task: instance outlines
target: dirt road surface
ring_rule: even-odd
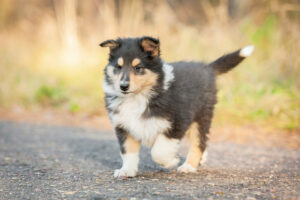
[[[113,132],[98,131],[72,127],[37,125],[7,121],[0,121],[0,199],[6,200],[11,199],[89,199],[93,200],[108,199],[221,199],[300,199],[300,149],[292,150],[281,148],[262,147],[251,145],[239,145],[231,143],[209,143],[208,150],[208,159],[205,165],[201,166],[196,174],[178,174],[175,169],[167,170],[161,168],[153,162],[147,148],[143,148],[141,154],[140,171],[137,177],[125,179],[113,179],[113,170],[121,167],[121,161],[118,145]],[[180,151],[181,163],[188,148],[184,142]]]

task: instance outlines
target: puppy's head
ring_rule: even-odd
[[[137,93],[141,92],[141,91],[153,88],[157,83],[157,81],[162,70],[162,65],[160,57],[160,53],[159,40],[151,37],[144,37],[140,38],[131,38],[112,40],[106,40],[99,45],[102,47],[109,47],[110,51],[109,58],[109,62],[105,69],[105,79],[106,83],[112,86],[116,92],[124,94]]]

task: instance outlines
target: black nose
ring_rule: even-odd
[[[121,83],[120,85],[120,89],[123,91],[127,91],[129,88],[129,83]]]

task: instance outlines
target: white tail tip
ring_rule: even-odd
[[[254,46],[252,45],[248,45],[250,46],[247,46],[241,49],[239,53],[240,56],[243,57],[248,57],[252,54],[254,50]]]

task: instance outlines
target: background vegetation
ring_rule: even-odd
[[[97,46],[103,40],[119,37],[131,37],[145,35],[159,37],[161,41],[162,57],[167,61],[184,60],[201,60],[210,61],[225,53],[250,44],[256,45],[255,53],[232,72],[219,77],[219,101],[216,111],[215,125],[238,124],[297,131],[300,127],[300,0],[205,0],[201,1],[193,0],[155,0],[151,1],[141,0],[91,0],[87,1],[71,0],[0,0],[0,109],[10,110],[20,106],[28,111],[49,108],[66,112],[104,115],[102,84],[102,71],[107,61],[107,50]]]

